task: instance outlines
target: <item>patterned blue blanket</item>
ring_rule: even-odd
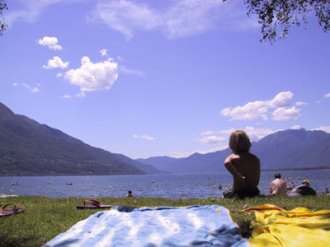
[[[79,247],[102,246],[124,246],[137,247],[144,246],[148,247],[163,246],[171,247],[180,246],[249,246],[247,239],[242,238],[240,234],[240,230],[230,217],[229,210],[221,206],[213,205],[208,205],[204,206],[174,207],[142,208],[136,208],[121,206],[114,207],[110,210],[96,213],[72,226],[68,231],[57,236],[45,244],[44,247],[75,246]]]

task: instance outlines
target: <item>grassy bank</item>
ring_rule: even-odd
[[[95,210],[77,210],[76,206],[82,204],[82,198],[64,198],[60,199],[56,198],[36,197],[18,197],[16,198],[0,198],[0,204],[11,203],[15,203],[24,206],[25,210],[22,214],[14,216],[0,218],[0,246],[13,246],[17,247],[22,246],[40,246],[60,233],[67,230],[78,221],[84,219],[97,211]],[[151,207],[164,205],[171,206],[184,206],[198,204],[214,204],[221,205],[229,209],[233,219],[242,229],[243,236],[248,237],[251,232],[250,225],[253,215],[247,215],[241,211],[245,205],[251,206],[255,206],[263,204],[274,204],[289,210],[299,206],[309,208],[314,210],[325,209],[329,209],[330,201],[330,196],[318,196],[316,197],[298,197],[294,198],[282,197],[263,197],[251,198],[243,200],[233,200],[216,198],[202,199],[179,199],[149,198],[97,198],[105,204],[122,204],[132,206],[146,206]]]

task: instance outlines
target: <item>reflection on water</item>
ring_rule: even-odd
[[[0,194],[18,195],[25,196],[69,197],[124,197],[128,190],[132,190],[135,196],[148,197],[181,198],[195,198],[222,197],[222,191],[231,185],[232,180],[230,175],[226,172],[216,174],[170,175],[129,175],[107,176],[55,176],[33,177],[0,177]],[[320,195],[326,187],[330,188],[330,169],[328,170],[288,171],[282,171],[282,177],[287,180],[288,185],[292,184],[299,185],[302,179],[307,178],[311,180],[311,186],[315,188]],[[262,194],[268,194],[269,184],[273,178],[274,171],[266,171],[261,174],[259,186]],[[219,185],[223,187],[219,191]]]

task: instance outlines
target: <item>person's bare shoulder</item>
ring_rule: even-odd
[[[225,159],[224,163],[227,164],[225,163],[230,163],[232,160],[240,158],[239,157],[239,156],[235,154],[231,154]]]

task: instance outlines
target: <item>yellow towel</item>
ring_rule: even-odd
[[[252,207],[244,210],[248,212],[255,212],[255,219],[252,223],[254,229],[249,240],[251,246],[279,246],[298,247],[307,246],[330,247],[330,210],[326,210],[312,211],[306,208],[299,207],[289,211],[287,211],[274,205],[266,204],[256,207]]]

